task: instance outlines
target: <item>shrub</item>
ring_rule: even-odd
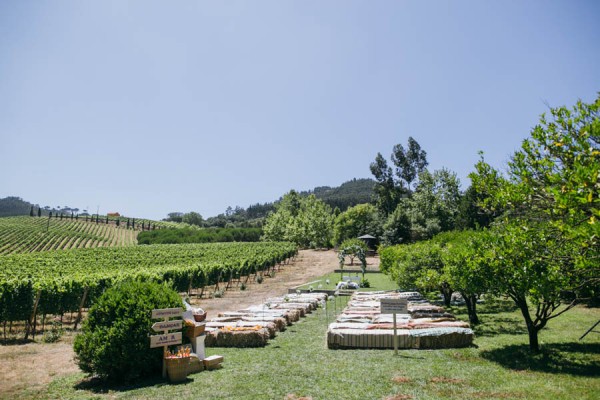
[[[88,317],[82,326],[82,333],[75,338],[74,349],[79,367],[85,372],[96,375],[105,380],[126,382],[136,378],[160,373],[162,365],[162,349],[151,349],[148,336],[155,333],[151,328],[152,324],[151,313],[152,309],[179,307],[183,306],[182,300],[173,289],[157,283],[132,281],[124,282],[109,289],[100,297],[90,309]]]
[[[371,288],[369,280],[365,278],[364,278],[360,280],[359,286],[362,288]]]
[[[43,337],[43,342],[46,343],[54,343],[59,341],[64,333],[64,329],[62,324],[59,320],[54,320],[52,323],[50,331],[45,333]]]

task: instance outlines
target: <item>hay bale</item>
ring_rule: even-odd
[[[411,336],[417,340],[417,348],[424,349],[432,349],[451,348],[468,347],[473,343],[474,334],[471,329],[463,328],[455,328],[449,327],[447,328],[435,328],[409,331]]]
[[[353,348],[370,349],[388,349],[394,347],[393,330],[376,330],[354,329],[328,329],[327,338],[328,348],[333,349],[349,349]],[[398,329],[398,348],[403,349],[415,348],[416,339],[408,335],[409,330]]]
[[[230,332],[217,329],[207,332],[205,342],[206,347],[232,347],[239,348],[264,347],[267,343],[269,339],[269,333],[267,329],[262,328],[258,330],[248,331],[236,331]]]
[[[300,316],[301,317],[305,317],[306,313],[309,312],[308,307],[304,305],[302,305],[298,303],[284,303],[280,304],[272,305],[273,309],[282,310],[294,310],[299,312]]]
[[[243,316],[219,316],[219,317],[211,319],[209,322],[233,322],[238,321],[243,319]]]
[[[452,314],[444,312],[443,313],[427,312],[415,312],[410,314],[411,318],[415,319],[432,318],[455,318]]]
[[[430,314],[437,314],[444,313],[445,311],[443,307],[436,306],[426,303],[422,303],[424,304],[409,304],[408,306],[408,310],[411,315],[415,313]]]
[[[257,321],[251,322],[239,320],[235,322],[209,322],[205,325],[210,328],[219,328],[217,329],[226,328],[253,328],[257,326],[267,330],[269,334],[270,338],[275,338],[277,331],[276,326],[273,322],[261,321]]]
[[[297,310],[293,309],[291,310],[286,310],[285,315],[286,320],[289,327],[290,326],[294,324],[292,323],[299,321],[302,315],[301,314],[300,310]]]
[[[286,319],[283,317],[269,316],[253,315],[249,315],[242,318],[243,321],[254,322],[260,321],[273,323],[278,331],[283,331],[286,329],[287,323]]]

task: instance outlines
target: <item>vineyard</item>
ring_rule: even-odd
[[[132,246],[137,244],[137,236],[139,232],[114,225],[88,222],[82,219],[38,218],[26,216],[0,218],[0,255],[56,250],[83,248]]]
[[[56,252],[43,252],[0,256],[0,319],[6,333],[6,322],[25,321],[27,328],[26,337],[31,328],[35,329],[37,315],[52,315],[61,316],[68,312],[78,312],[92,304],[105,289],[124,280],[147,280],[159,282],[168,282],[179,292],[189,292],[200,289],[201,296],[206,286],[214,285],[217,291],[220,283],[230,282],[262,272],[295,255],[298,249],[292,243],[230,243],[138,246],[134,247],[78,249]]]

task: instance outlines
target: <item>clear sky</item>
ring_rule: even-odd
[[[336,186],[352,178],[371,177],[369,165],[380,151],[388,160],[393,146],[413,136],[427,152],[431,170],[445,167],[456,172],[465,186],[481,149],[490,163],[502,167],[548,106],[573,105],[577,100],[592,101],[600,89],[600,1],[281,1],[0,1],[0,6],[0,197],[13,195],[38,204],[117,211],[129,216],[161,219],[170,211],[199,211],[205,218],[223,212],[227,207],[275,200],[290,189],[305,190],[318,186]]]

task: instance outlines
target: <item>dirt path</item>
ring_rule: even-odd
[[[287,265],[282,266],[280,270],[276,272],[274,277],[265,276],[261,285],[249,279],[246,290],[240,290],[238,285],[234,283],[226,292],[223,298],[207,298],[206,292],[203,299],[198,299],[192,296],[191,301],[193,305],[201,307],[209,313],[208,318],[216,317],[221,311],[233,311],[264,302],[268,297],[280,296],[287,293],[287,289],[307,283],[338,268],[338,261],[337,254],[333,251],[324,251],[302,250],[293,262]]]
[[[0,398],[22,397],[25,391],[32,392],[42,389],[54,379],[60,376],[71,374],[79,370],[74,361],[74,353],[72,349],[73,333],[67,333],[59,343],[47,344],[36,342],[18,345],[4,345],[0,347]],[[193,295],[191,300],[193,304],[201,307],[207,311],[209,319],[216,316],[219,312],[241,309],[255,304],[259,304],[269,297],[280,296],[287,293],[287,289],[312,281],[321,276],[331,272],[338,267],[338,260],[337,255],[333,250],[325,251],[302,250],[293,262],[282,267],[273,278],[265,276],[263,283],[258,284],[249,280],[247,290],[241,291],[234,283],[232,288],[226,291],[222,298],[210,298],[196,299]],[[379,258],[368,258],[368,269],[377,269],[379,264]]]

